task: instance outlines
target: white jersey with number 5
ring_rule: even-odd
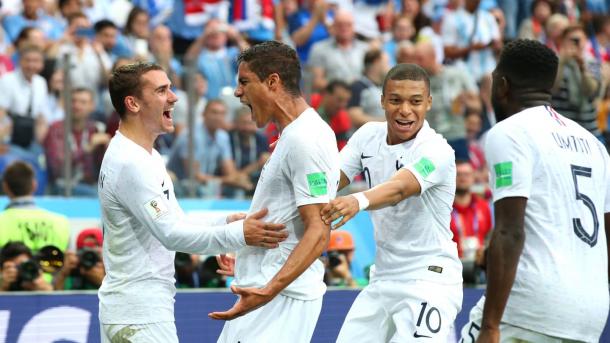
[[[389,180],[401,167],[410,170],[417,179],[421,187],[421,194],[404,200],[395,205],[370,212],[375,232],[376,247],[375,266],[371,270],[371,280],[384,280],[401,281],[421,279],[446,284],[462,283],[462,265],[458,258],[456,245],[452,240],[452,234],[449,228],[451,210],[454,198],[456,173],[454,152],[443,137],[435,132],[426,121],[415,138],[401,144],[387,145],[387,122],[372,122],[364,125],[352,135],[348,143],[341,152],[341,170],[351,180],[362,171],[370,188]]]
[[[598,341],[607,319],[609,305],[606,238],[604,226],[604,213],[610,212],[610,183],[609,158],[604,146],[585,129],[545,105],[527,109],[508,118],[494,126],[489,132],[485,144],[486,157],[490,167],[494,201],[509,197],[524,197],[528,199],[525,214],[525,242],[514,282],[502,321],[506,323],[552,336],[588,342]]]

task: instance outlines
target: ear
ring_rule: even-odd
[[[126,96],[124,100],[124,104],[127,110],[127,111],[131,112],[136,113],[140,110],[140,105],[139,105],[135,96]]]
[[[13,196],[12,192],[10,190],[6,181],[3,181],[2,184],[2,188],[5,194],[6,194],[11,197]]]
[[[432,103],[432,99],[433,100],[431,95],[429,95],[427,99],[426,112],[429,111],[430,111]]]
[[[385,97],[383,93],[382,94],[380,98],[380,101],[382,109],[386,110],[385,109]]]
[[[510,90],[510,84],[506,77],[502,76],[498,81],[497,88],[497,94],[502,98],[508,98],[508,94]]]
[[[270,90],[276,90],[279,86],[281,82],[279,75],[276,73],[271,73],[267,78],[265,82],[267,86]]]
[[[35,177],[32,181],[32,190],[31,192],[33,195],[36,191],[38,187],[38,183]]]

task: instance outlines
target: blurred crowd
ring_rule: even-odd
[[[106,81],[114,68],[135,61],[155,61],[164,67],[170,76],[173,89],[179,99],[173,113],[176,133],[162,136],[155,143],[174,179],[178,196],[245,198],[252,195],[260,172],[271,152],[270,144],[279,136],[273,124],[259,130],[250,117],[250,110],[233,97],[237,74],[236,55],[247,47],[265,40],[281,40],[295,47],[303,64],[303,87],[307,100],[334,129],[340,150],[354,131],[366,122],[386,120],[380,101],[383,77],[395,63],[417,63],[429,73],[433,105],[427,117],[430,126],[443,135],[455,150],[457,163],[457,188],[451,227],[470,282],[484,281],[484,245],[492,224],[487,183],[487,167],[481,146],[486,130],[495,124],[491,99],[491,76],[499,52],[505,42],[518,37],[539,40],[557,52],[561,63],[553,92],[553,108],[591,131],[601,142],[610,142],[608,125],[610,106],[610,0],[228,0],[6,0],[0,9],[0,173],[15,161],[24,161],[31,167],[35,183],[26,192],[3,189],[4,193],[33,204],[32,194],[96,196],[99,170],[104,150],[120,124],[109,98]],[[81,248],[71,252],[65,242],[50,242],[51,248],[25,243],[2,249],[3,280],[20,280],[22,261],[41,258],[38,254],[62,252],[49,283],[24,281],[18,286],[68,288],[75,284],[97,284],[100,259],[90,267],[83,266]],[[327,253],[328,283],[354,286],[357,282],[341,271],[350,262],[355,248],[352,238],[339,238],[344,245]],[[201,285],[218,283],[206,273],[217,267],[214,260],[180,255],[181,285]],[[87,278],[78,282],[66,282],[76,271]],[[12,287],[3,281],[4,290]]]

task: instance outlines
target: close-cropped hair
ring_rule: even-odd
[[[301,95],[300,87],[301,73],[300,61],[295,50],[286,44],[276,41],[267,41],[256,45],[240,53],[237,59],[238,63],[247,63],[249,69],[262,81],[266,79],[273,73],[278,74],[285,91],[295,97]]]

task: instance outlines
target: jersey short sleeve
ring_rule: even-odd
[[[331,198],[332,189],[336,189],[337,185],[331,184],[336,181],[336,176],[333,176],[332,163],[331,158],[321,143],[313,144],[305,144],[305,142],[299,142],[299,144],[293,144],[286,157],[287,168],[285,170],[291,180],[297,207],[310,204],[321,203],[327,203]],[[336,149],[336,147],[329,147]]]
[[[525,133],[516,128],[500,124],[489,131],[486,139],[484,148],[490,171],[490,186],[492,186],[494,202],[507,197],[524,197],[529,198],[531,191],[534,168],[534,162],[533,153],[527,144],[528,140]]]
[[[439,148],[438,141],[424,143],[417,148],[413,161],[403,167],[413,173],[420,185],[422,194],[434,186],[439,184],[446,183],[449,178],[453,178],[456,176],[450,173],[452,164],[455,164],[455,158],[453,152],[449,146]]]

